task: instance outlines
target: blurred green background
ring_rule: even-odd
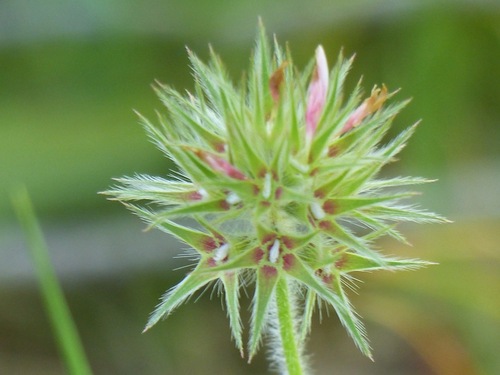
[[[412,103],[396,120],[393,134],[421,118],[423,122],[398,162],[385,171],[388,175],[419,175],[440,180],[424,188],[421,204],[447,216],[456,224],[402,228],[414,246],[403,248],[387,240],[387,252],[436,261],[441,265],[410,273],[360,275],[360,296],[351,295],[359,313],[364,317],[375,353],[375,364],[361,356],[331,314],[315,324],[309,345],[312,363],[318,374],[500,374],[500,197],[500,1],[351,0],[231,1],[170,0],[108,1],[83,0],[65,1],[3,0],[0,5],[0,374],[61,374],[65,373],[40,299],[29,256],[10,207],[8,191],[20,183],[26,184],[37,208],[56,267],[95,374],[266,374],[265,350],[248,366],[231,344],[228,323],[217,296],[204,295],[196,302],[181,307],[173,316],[146,334],[140,334],[148,315],[163,292],[183,278],[185,260],[175,258],[180,246],[159,232],[142,233],[143,225],[123,208],[96,194],[111,185],[111,178],[139,172],[166,176],[171,166],[147,140],[132,109],[151,117],[161,106],[150,87],[156,78],[181,90],[192,87],[185,49],[186,44],[205,59],[210,42],[223,58],[236,81],[246,69],[259,15],[263,18],[269,33],[276,33],[280,42],[289,42],[297,65],[302,67],[312,55],[317,44],[322,43],[332,63],[342,46],[346,55],[357,54],[351,84],[363,74],[367,91],[375,84],[386,83],[390,89],[402,88],[398,98],[413,97]],[[250,301],[244,300],[245,314]]]

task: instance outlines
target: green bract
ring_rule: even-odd
[[[422,261],[389,258],[374,249],[373,242],[385,234],[403,242],[405,238],[394,228],[397,221],[441,222],[446,219],[401,202],[413,194],[393,188],[429,182],[421,178],[398,177],[380,180],[376,175],[402,149],[414,130],[414,125],[387,144],[380,144],[394,117],[407,102],[383,105],[390,95],[385,87],[374,89],[369,97],[363,101],[359,84],[347,98],[343,94],[343,84],[352,62],[341,57],[329,72],[323,48],[318,47],[315,58],[304,73],[298,73],[289,53],[276,44],[271,48],[261,26],[248,76],[237,87],[232,84],[219,58],[212,51],[210,62],[205,64],[189,51],[195,82],[194,92],[183,95],[168,86],[158,85],[156,91],[168,111],[156,126],[143,117],[142,122],[151,139],[165,155],[178,165],[177,177],[169,179],[140,175],[117,179],[119,184],[107,192],[151,225],[176,237],[194,249],[200,258],[197,265],[182,282],[166,293],[147,323],[147,330],[208,283],[215,281],[223,286],[232,332],[237,346],[243,354],[242,329],[239,310],[239,292],[243,283],[255,282],[248,353],[250,360],[256,352],[265,329],[276,336],[290,373],[300,373],[300,360],[295,364],[293,351],[301,353],[303,340],[308,333],[314,308],[320,302],[331,305],[354,342],[365,355],[372,357],[364,328],[348,300],[343,283],[355,271],[415,269],[430,263]],[[193,226],[179,224],[175,220],[188,217]]]

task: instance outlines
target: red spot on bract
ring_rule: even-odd
[[[338,269],[342,269],[343,267],[347,261],[348,260],[346,254],[342,255],[340,259],[338,259],[335,263],[335,267]]]
[[[269,207],[271,205],[270,202],[266,201],[262,201],[261,204],[261,205],[265,207]]]
[[[241,172],[235,169],[227,171],[227,175],[230,177],[240,180],[246,180],[247,177]]]
[[[280,199],[281,196],[283,191],[282,187],[278,187],[275,192],[275,199]]]
[[[339,149],[335,146],[330,146],[328,150],[328,156],[330,157],[334,157],[338,155],[339,153]]]
[[[230,204],[225,200],[221,200],[220,203],[220,207],[224,210],[226,211],[230,209]]]
[[[260,188],[256,185],[255,184],[252,186],[252,190],[254,195],[258,195],[260,192]]]
[[[331,231],[333,230],[333,226],[331,222],[326,220],[324,220],[319,223],[319,228],[326,231]]]
[[[277,269],[274,267],[266,265],[264,265],[261,269],[263,274],[265,277],[270,278],[275,277],[277,274]]]
[[[253,256],[255,263],[259,263],[263,258],[265,254],[265,252],[260,248],[256,248],[258,249],[255,249]]]
[[[294,246],[295,245],[294,240],[289,237],[284,236],[284,237],[281,238],[281,240],[285,247],[289,249],[292,249]]]
[[[207,265],[210,267],[215,267],[217,265],[215,259],[212,257],[207,260]]]
[[[280,90],[282,83],[285,79],[284,70],[287,65],[287,61],[284,61],[277,70],[273,72],[269,80],[269,86],[271,94],[275,102],[278,102],[280,94]]]
[[[262,243],[264,244],[268,242],[274,241],[276,239],[277,235],[274,233],[269,233],[265,235],[264,235],[262,239]]]
[[[201,195],[198,191],[194,191],[196,192],[187,193],[187,200],[194,201],[201,200],[203,198],[202,193]]]
[[[314,168],[310,173],[310,176],[315,176],[317,174],[318,170],[318,168]]]
[[[286,271],[290,270],[295,264],[295,256],[291,254],[285,254],[283,257],[283,269]]]
[[[201,245],[204,250],[208,252],[212,252],[215,249],[219,247],[219,245],[215,240],[214,238],[210,237],[205,237],[202,241]]]
[[[336,205],[334,201],[332,200],[329,200],[325,201],[322,207],[325,213],[332,214],[334,214],[335,213]]]
[[[326,284],[330,285],[332,283],[333,279],[332,274],[324,274],[322,277],[323,282]]]
[[[314,193],[314,197],[319,199],[323,199],[325,196],[324,192],[318,189]]]
[[[330,273],[326,273],[323,269],[320,268],[315,271],[316,276],[318,276],[323,282],[327,284],[331,284],[332,280],[332,276]]]
[[[214,145],[215,150],[220,153],[224,153],[225,151],[225,144],[220,142],[216,143]]]
[[[260,170],[258,174],[259,179],[260,178],[264,178],[267,172],[267,170],[263,168],[263,169]]]

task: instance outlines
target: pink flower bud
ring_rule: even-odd
[[[320,117],[326,101],[329,79],[329,75],[328,66],[325,53],[321,45],[316,48],[316,65],[308,92],[308,99],[306,113],[306,134],[310,139],[314,135]]]
[[[348,119],[341,131],[341,134],[343,134],[355,127],[359,125],[365,117],[371,114],[380,109],[383,104],[386,100],[388,95],[386,86],[382,84],[382,88],[378,88],[375,86],[371,92],[371,96],[364,101],[358,108],[354,110]]]

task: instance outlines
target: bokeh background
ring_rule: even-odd
[[[205,59],[210,42],[222,56],[236,81],[246,69],[259,15],[263,17],[269,33],[290,44],[297,66],[304,66],[320,42],[332,63],[342,47],[346,55],[357,54],[351,84],[362,75],[368,92],[374,84],[386,83],[390,89],[402,88],[398,98],[414,98],[395,123],[393,134],[419,119],[424,120],[397,164],[384,171],[387,175],[419,175],[440,180],[422,189],[421,204],[450,218],[455,224],[403,228],[414,247],[403,247],[387,240],[387,252],[435,261],[441,264],[418,272],[360,275],[359,295],[351,295],[366,323],[376,357],[374,364],[360,355],[332,315],[316,320],[310,342],[311,361],[317,374],[500,374],[500,105],[500,1],[352,0],[231,1],[171,0],[71,0],[61,1],[3,0],[0,4],[0,374],[64,374],[64,369],[42,304],[28,252],[10,206],[9,191],[21,182],[28,187],[36,206],[55,265],[95,374],[266,374],[265,349],[250,366],[240,359],[230,340],[228,324],[218,296],[206,294],[177,310],[170,318],[146,334],[139,334],[159,296],[183,277],[185,261],[175,258],[180,246],[158,232],[142,232],[144,226],[117,203],[109,202],[96,193],[111,185],[111,178],[138,172],[166,176],[171,165],[147,140],[132,109],[151,117],[161,106],[149,86],[157,79],[181,90],[192,87],[185,49],[186,44]],[[245,315],[250,301],[244,300]]]

